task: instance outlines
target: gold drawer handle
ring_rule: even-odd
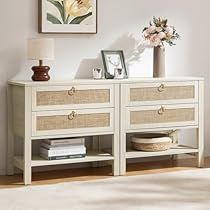
[[[165,86],[166,85],[162,84],[158,87],[158,91],[161,92],[163,92],[165,90]]]
[[[68,93],[71,97],[72,96],[76,93],[76,88],[74,87],[72,87],[71,90],[68,91]]]
[[[76,114],[75,110],[74,112],[73,110],[72,113],[68,115],[68,118],[69,120],[73,120],[75,118]]]
[[[160,115],[163,115],[165,111],[165,109],[162,105],[161,107],[158,111],[159,116]]]

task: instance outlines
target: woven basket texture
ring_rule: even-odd
[[[158,89],[158,88],[153,87],[141,88],[131,88],[130,91],[130,101],[144,101],[163,100],[168,100],[185,99],[189,99],[194,98],[195,94],[195,87],[193,86],[169,86],[171,87],[166,87],[163,92],[159,92]]]
[[[68,90],[64,91],[43,91],[37,92],[37,106],[41,106],[58,105],[78,104],[83,104],[102,103],[106,103],[110,102],[110,90],[108,89],[98,89],[96,90],[75,90],[77,91],[73,94],[75,95],[69,95],[69,91]]]
[[[36,123],[38,132],[39,131],[46,130],[56,130],[67,129],[86,128],[110,127],[110,114],[108,113],[95,113],[91,114],[76,114],[74,118],[75,119],[69,120],[68,115],[47,116],[41,116],[37,117],[37,123]]]
[[[153,143],[149,144],[148,142],[148,144],[144,143],[138,143],[132,142],[132,145],[133,149],[142,151],[151,152],[164,151],[170,149],[170,148],[172,145],[173,144],[169,142],[161,143]]]
[[[195,119],[195,109],[193,108],[179,108],[177,109],[166,109],[164,113],[161,116],[158,112],[158,110],[150,110],[136,111],[132,111],[130,114],[130,124],[145,124],[162,123],[179,122],[190,121],[194,121]]]

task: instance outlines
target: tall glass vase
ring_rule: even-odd
[[[153,77],[157,78],[158,77],[165,77],[165,48],[161,46],[157,46],[159,47],[154,47],[154,55],[153,60],[154,58],[153,65]]]

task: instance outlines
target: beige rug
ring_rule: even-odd
[[[84,182],[72,182],[53,185],[39,186],[25,187],[14,189],[4,189],[0,190],[0,209],[3,210],[119,210],[182,210],[210,210],[210,169],[199,169],[201,170],[184,171],[147,175],[143,175],[131,177],[114,177],[109,179]]]

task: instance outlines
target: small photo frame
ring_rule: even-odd
[[[118,70],[122,69],[123,77],[121,78],[128,78],[128,76],[126,68],[124,54],[122,50],[114,51],[105,50],[101,51],[104,67],[105,74],[105,78],[108,79],[114,79],[116,75],[116,71],[120,71]]]

